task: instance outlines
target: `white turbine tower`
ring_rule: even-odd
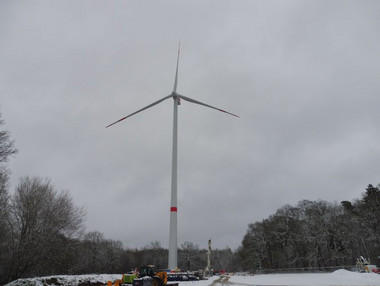
[[[178,52],[176,70],[173,92],[169,95],[124,117],[110,124],[105,128],[107,128],[136,114],[147,109],[156,105],[169,98],[173,98],[174,102],[173,129],[172,163],[171,197],[170,214],[170,222],[169,245],[169,257],[168,268],[173,269],[177,267],[177,250],[178,246],[177,241],[177,144],[178,114],[178,106],[180,103],[180,99],[193,103],[205,106],[231,115],[236,117],[240,117],[239,116],[218,108],[209,105],[184,96],[177,93],[178,73],[179,58],[180,50],[179,46]]]

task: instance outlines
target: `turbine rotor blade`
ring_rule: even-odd
[[[179,62],[180,48],[180,44],[182,43],[179,43],[178,52],[177,61],[176,70],[175,79],[174,83],[173,92],[176,93],[178,80],[178,72]]]
[[[197,104],[214,109],[228,114],[236,117],[240,118],[240,116],[234,114],[226,111],[222,109],[206,104],[184,96],[177,94],[176,96],[186,101]]]
[[[156,105],[169,98],[173,97],[173,95],[169,95],[153,103],[138,110],[137,111],[126,116],[106,126],[106,128],[107,128],[128,118],[138,113]]]

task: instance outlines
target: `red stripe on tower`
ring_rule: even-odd
[[[177,212],[177,207],[171,207],[170,210],[172,212]]]

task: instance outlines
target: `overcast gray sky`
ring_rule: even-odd
[[[249,224],[267,217],[285,204],[294,204],[303,199],[337,201],[359,199],[367,184],[380,184],[380,52],[380,1],[374,1],[113,1],[4,1],[0,2],[0,111],[20,153],[10,161],[12,191],[21,176],[49,177],[57,189],[69,190],[78,205],[84,205],[87,211],[87,231],[99,231],[109,238],[122,241],[125,247],[143,247],[156,240],[168,248],[172,133],[172,100],[168,100],[123,122],[106,129],[106,125],[171,93],[173,87],[178,44],[181,40],[181,51],[178,88],[180,94],[227,110],[242,117],[238,118],[183,101],[179,109],[178,215],[179,228],[178,242],[190,241],[204,248],[211,237],[214,247],[236,249],[240,244]]]

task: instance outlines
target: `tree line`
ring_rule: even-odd
[[[368,185],[361,199],[357,199],[353,202],[343,201],[339,204],[322,201],[314,201],[302,200],[296,206],[286,205],[277,210],[275,214],[262,221],[250,224],[242,242],[239,252],[240,261],[246,270],[323,267],[355,265],[357,258],[361,256],[368,258],[376,265],[380,251],[380,193],[379,186]]]
[[[37,177],[24,177],[20,179],[12,195],[9,194],[9,178],[10,172],[7,168],[7,161],[18,152],[8,131],[0,131],[0,285],[19,278],[63,274],[114,273],[124,273],[142,265],[154,264],[159,268],[166,268],[168,263],[168,250],[162,247],[160,242],[155,241],[141,249],[125,248],[121,242],[109,239],[99,232],[86,232],[84,224],[85,212],[83,208],[76,205],[68,191],[58,191],[50,180]],[[294,206],[286,205],[280,208],[272,215],[262,221],[249,224],[241,245],[237,250],[225,249],[212,251],[211,262],[214,269],[226,269],[230,271],[253,271],[261,269],[278,269],[354,265],[358,256],[364,256],[376,261],[380,251],[380,188],[369,185],[360,199],[338,203],[302,200]],[[185,270],[198,270],[206,268],[206,250],[188,241],[181,244],[178,253],[178,266]],[[0,118],[0,127],[4,124]]]

